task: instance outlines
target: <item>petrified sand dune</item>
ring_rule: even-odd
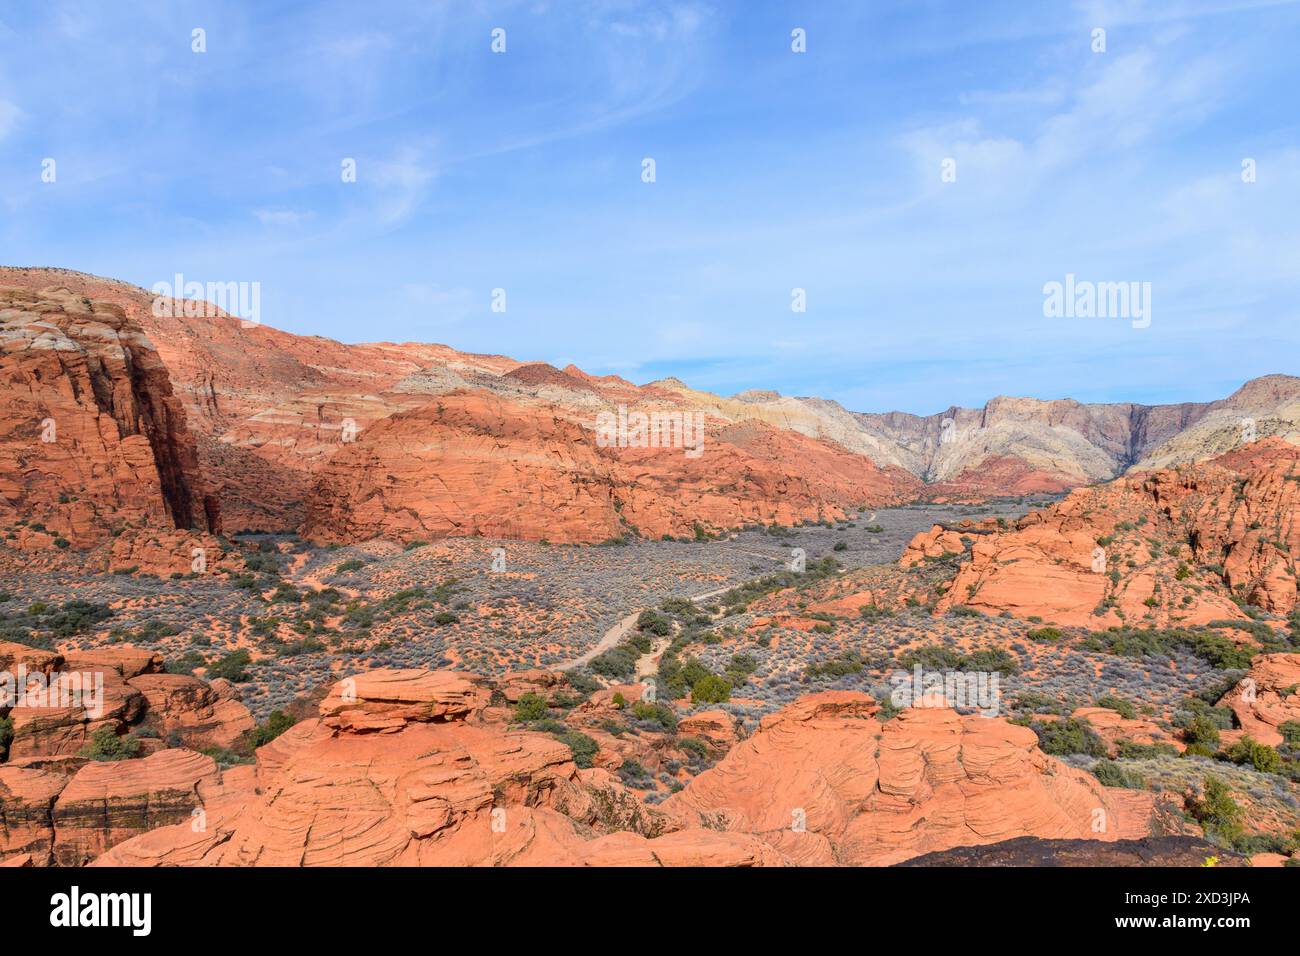
[[[1245,736],[1270,746],[1280,746],[1284,738],[1278,727],[1287,721],[1300,723],[1300,654],[1278,653],[1261,655],[1255,658],[1247,675],[1219,703],[1232,709]]]
[[[764,720],[758,732],[657,809],[645,807],[603,770],[577,770],[567,746],[545,735],[508,728],[487,705],[495,686],[479,678],[447,672],[389,671],[337,685],[321,706],[322,718],[301,723],[259,751],[255,791],[205,785],[199,795],[214,794],[203,835],[186,824],[164,827],[120,843],[96,861],[101,865],[683,865],[888,864],[930,851],[994,842],[1021,835],[1113,840],[1147,834],[1155,803],[1151,794],[1111,790],[1039,752],[1033,732],[998,720],[960,716],[950,710],[911,710],[882,725],[875,702],[861,693],[831,692],[807,697]]]
[[[1272,437],[1206,463],[1127,477],[1109,484],[1076,490],[1060,503],[1022,518],[1014,527],[1002,529],[992,525],[975,530],[934,529],[915,538],[901,560],[906,567],[946,553],[970,553],[937,608],[942,612],[958,605],[1024,618],[1037,617],[1054,623],[1098,627],[1143,621],[1160,626],[1246,619],[1233,597],[1284,615],[1296,607],[1300,530],[1295,518],[1300,503],[1300,448]]]
[[[1153,805],[1151,794],[1125,795],[1101,786],[1092,775],[1071,769],[1040,752],[1033,731],[995,719],[961,716],[949,709],[912,708],[883,724],[876,719],[877,707],[868,696],[851,692],[828,692],[808,697],[765,719],[754,736],[736,746],[723,761],[664,802],[665,812],[734,831],[756,833],[790,859],[805,865],[886,865],[936,850],[995,842],[1022,835],[1111,840],[1146,834]]]

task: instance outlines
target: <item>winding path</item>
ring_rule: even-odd
[[[603,635],[595,645],[581,655],[566,662],[550,665],[548,669],[566,671],[587,664],[596,657],[618,645],[635,627],[637,620],[642,612],[638,610],[621,619]],[[689,598],[695,603],[727,592],[736,585],[729,585]],[[651,655],[662,652],[662,648],[657,652],[652,648]],[[638,661],[638,672],[642,662]]]

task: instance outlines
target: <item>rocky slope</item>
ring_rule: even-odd
[[[997,614],[1099,628],[1123,624],[1190,625],[1247,618],[1235,602],[1244,602],[1283,616],[1297,605],[1297,568],[1300,561],[1300,448],[1274,436],[1205,463],[1132,475],[1112,483],[1077,490],[1052,507],[1029,514],[1011,527],[935,528],[913,540],[901,562],[909,566],[947,554],[967,555],[937,607],[940,612],[959,606]]]
[[[0,288],[0,491],[0,521],[38,526],[79,548],[94,545],[129,524],[215,531],[221,524],[216,499],[207,495],[181,400],[173,394],[168,372],[139,325],[113,303],[92,300],[60,286],[39,292]]]
[[[187,823],[165,826],[122,842],[98,859],[99,865],[753,865],[890,863],[923,853],[1026,835],[1106,840],[1145,836],[1160,808],[1152,794],[1109,789],[1038,751],[1033,732],[996,720],[960,717],[950,710],[917,710],[882,725],[874,701],[862,694],[829,693],[806,698],[766,720],[758,732],[657,810],[643,805],[603,769],[578,770],[567,747],[543,734],[510,729],[493,703],[496,686],[472,675],[418,671],[378,671],[343,682],[321,703],[319,719],[303,722],[260,750],[255,777],[203,804],[207,821],[202,833]]]
[[[199,529],[220,508],[227,529],[302,530],[330,542],[370,535],[509,533],[522,538],[596,542],[634,531],[654,537],[724,529],[748,522],[786,522],[835,517],[851,507],[927,497],[962,498],[1057,491],[1122,475],[1136,464],[1144,468],[1206,458],[1258,436],[1300,440],[1300,379],[1277,375],[1257,380],[1219,403],[1152,406],[996,397],[980,410],[954,407],[933,415],[855,413],[825,399],[751,391],[723,398],[669,378],[638,386],[621,378],[414,343],[348,344],[287,333],[220,314],[195,316],[134,286],[63,270],[0,268],[0,285],[32,298],[50,290],[146,332],[176,391],[123,434],[180,434],[178,401],[184,405],[193,439],[148,440],[167,512]],[[702,416],[706,451],[697,457],[673,448],[624,447],[599,440],[598,421],[621,411]],[[21,477],[29,456],[10,465],[11,502],[34,493]],[[537,482],[516,501],[505,502],[502,491],[522,477]],[[140,501],[151,496],[126,482],[120,495]],[[61,524],[86,526],[85,504]],[[128,442],[125,471],[140,457]],[[50,502],[37,496],[30,504],[43,514]],[[109,484],[98,471],[81,479]],[[562,516],[553,528],[551,502]],[[404,458],[409,447],[420,468]]]
[[[52,697],[38,684],[16,685],[16,697],[0,698],[0,718],[10,738],[0,756],[0,855],[5,863],[83,865],[124,840],[158,827],[183,821],[188,827],[206,789],[217,787],[221,776],[215,761],[197,750],[228,748],[254,727],[252,717],[226,681],[207,683],[186,675],[163,673],[160,655],[123,647],[65,655],[0,641],[0,669],[14,681],[31,680],[18,675],[40,674],[59,693]],[[108,741],[129,742],[142,755],[135,759],[104,759],[106,734]],[[100,695],[85,692],[97,681],[103,690]]]

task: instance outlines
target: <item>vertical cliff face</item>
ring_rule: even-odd
[[[184,410],[173,393],[166,368],[141,328],[117,305],[94,301],[61,288],[40,290],[0,289],[0,520],[38,522],[76,547],[93,545],[129,522],[206,531],[220,530],[216,502],[207,497],[199,474],[195,444],[187,429]]]

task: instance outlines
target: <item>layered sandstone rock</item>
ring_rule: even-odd
[[[883,472],[861,458],[806,437],[758,425],[733,426],[709,432],[699,458],[677,448],[602,448],[593,430],[569,420],[558,408],[512,402],[478,392],[445,394],[437,402],[387,418],[335,453],[321,468],[309,500],[305,534],[326,541],[473,535],[594,543],[635,532],[650,537],[693,535],[697,526],[716,530],[751,523],[781,523],[844,517],[856,504],[897,502],[906,499],[916,484],[900,472]]]
[[[886,865],[928,852],[1024,836],[1110,840],[1145,835],[1154,805],[1150,794],[1126,795],[1101,786],[1094,777],[1041,754],[1033,731],[995,719],[959,715],[950,709],[913,708],[882,724],[873,701],[861,693],[832,691],[808,697],[763,720],[758,731],[663,805],[665,812],[732,832],[756,833],[790,859],[809,865]]]
[[[192,810],[201,806],[200,787],[217,785],[220,777],[213,759],[188,750],[165,750],[145,758],[104,763],[80,760],[23,766],[0,764],[0,857],[26,856],[33,865],[84,865],[117,843],[159,827],[192,819]]]
[[[567,746],[550,737],[480,720],[489,689],[481,679],[443,672],[391,671],[336,687],[321,705],[322,718],[301,723],[258,752],[258,792],[236,809],[223,805],[206,814],[206,833],[198,834],[181,823],[121,844],[98,861],[105,865],[203,864],[208,865],[759,865],[783,862],[775,852],[751,836],[686,830],[661,836],[665,822],[600,771],[578,771]],[[611,826],[634,827],[638,832],[605,833]]]
[[[1062,624],[1102,627],[1121,624],[1202,625],[1218,620],[1245,620],[1233,597],[1285,615],[1296,607],[1300,528],[1293,518],[1300,506],[1300,448],[1271,438],[1208,463],[1130,477],[1105,485],[1077,490],[1060,503],[1025,517],[1013,528],[973,538],[969,561],[962,566],[938,607],[941,612],[957,605]],[[939,528],[913,541],[903,562],[914,564],[937,549],[954,547],[950,533]]]
[[[140,326],[115,304],[90,300],[61,287],[38,291],[0,288],[0,404],[0,521],[36,521],[76,548],[92,546],[129,522],[162,528],[215,529],[219,523],[216,502],[206,496],[181,401],[173,395],[168,373]]]
[[[1244,735],[1269,746],[1279,746],[1284,738],[1278,727],[1287,722],[1300,723],[1300,654],[1277,653],[1260,655],[1255,658],[1247,675],[1218,704],[1231,708]]]
[[[102,854],[110,847],[139,833],[183,820],[190,822],[192,811],[201,805],[197,793],[202,784],[216,785],[220,776],[212,758],[184,749],[168,749],[137,760],[86,763],[57,795],[51,815],[54,863],[65,866],[82,865]]]
[[[248,708],[239,701],[235,689],[228,681],[218,680],[208,683],[189,675],[158,673],[137,675],[127,683],[142,695],[148,709],[148,725],[165,739],[196,750],[231,748],[245,734],[254,728],[254,720]]]
[[[152,735],[140,742],[156,750],[164,740],[199,749],[231,747],[255,725],[251,714],[229,682],[222,680],[206,683],[194,677],[161,673],[164,664],[159,653],[125,645],[89,650],[70,651],[67,656],[32,650],[21,645],[0,644],[0,665],[11,661],[9,671],[16,674],[19,663],[46,678],[19,690],[14,700],[0,701],[0,715],[11,719],[13,733],[6,756],[10,763],[34,758],[75,756],[88,746],[97,730],[108,729],[116,736],[152,730]]]

